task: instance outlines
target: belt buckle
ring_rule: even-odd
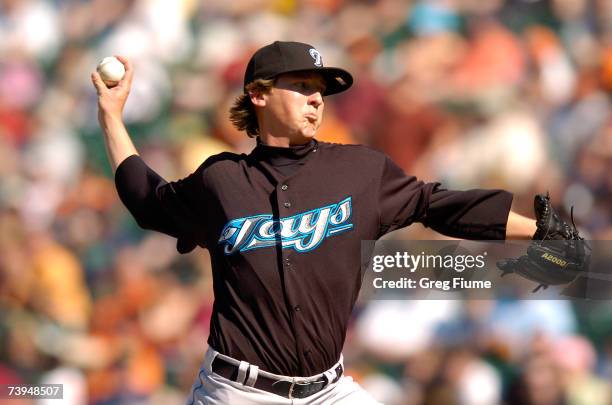
[[[289,388],[288,398],[290,399],[294,399],[293,396],[293,392],[295,388],[296,385],[301,386],[306,386],[310,385],[310,383],[306,381],[301,380],[299,381],[293,380]]]
[[[302,399],[319,391],[323,387],[319,384],[324,384],[324,381],[316,382],[311,382],[304,380],[281,380],[276,382],[272,386],[273,392],[289,399]],[[312,390],[308,388],[312,386]],[[298,390],[295,388],[301,388]],[[315,387],[318,383],[319,385]]]
[[[275,388],[275,393],[283,396],[289,399],[296,399],[293,395],[296,386],[301,387],[303,386],[306,387],[310,385],[310,383],[306,381],[300,380],[296,381],[296,380],[289,381],[285,380],[275,382],[272,386]],[[298,398],[302,399],[298,394]],[[283,386],[286,387],[283,390]],[[289,387],[286,386],[289,385]]]
[[[290,380],[279,380],[272,384],[273,389],[275,394],[291,399],[293,399],[293,391],[296,383],[294,380],[288,381]]]

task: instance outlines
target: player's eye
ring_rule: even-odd
[[[325,86],[320,84],[317,82],[313,82],[306,80],[301,80],[294,82],[294,86],[297,91],[311,93],[318,92],[321,94],[323,94],[325,90]]]

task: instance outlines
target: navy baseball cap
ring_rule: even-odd
[[[258,79],[271,79],[281,74],[285,73],[307,71],[314,71],[322,75],[326,83],[326,89],[323,95],[326,96],[347,90],[353,84],[353,78],[350,73],[342,69],[334,67],[325,67],[320,52],[310,45],[305,43],[277,41],[257,50],[251,58],[247,66],[244,79],[244,90],[246,94],[246,85]]]

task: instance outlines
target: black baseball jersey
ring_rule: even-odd
[[[502,190],[451,191],[442,189],[438,183],[425,183],[407,175],[385,155],[364,146],[342,145],[312,141],[307,145],[289,148],[277,148],[259,144],[249,155],[224,153],[209,158],[190,176],[175,182],[166,182],[135,155],[123,161],[116,171],[116,184],[120,197],[141,227],[166,233],[178,239],[177,247],[180,252],[190,251],[197,245],[209,249],[212,262],[215,299],[208,343],[216,350],[232,357],[252,363],[269,372],[293,376],[310,376],[327,370],[339,360],[350,315],[361,285],[361,240],[376,240],[389,232],[418,221],[446,235],[471,239],[504,239],[512,195]]]

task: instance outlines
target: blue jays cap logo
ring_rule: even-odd
[[[320,53],[320,52],[313,48],[312,47],[309,51],[310,55],[314,60],[314,65],[318,67],[322,67],[323,66],[322,57]]]

